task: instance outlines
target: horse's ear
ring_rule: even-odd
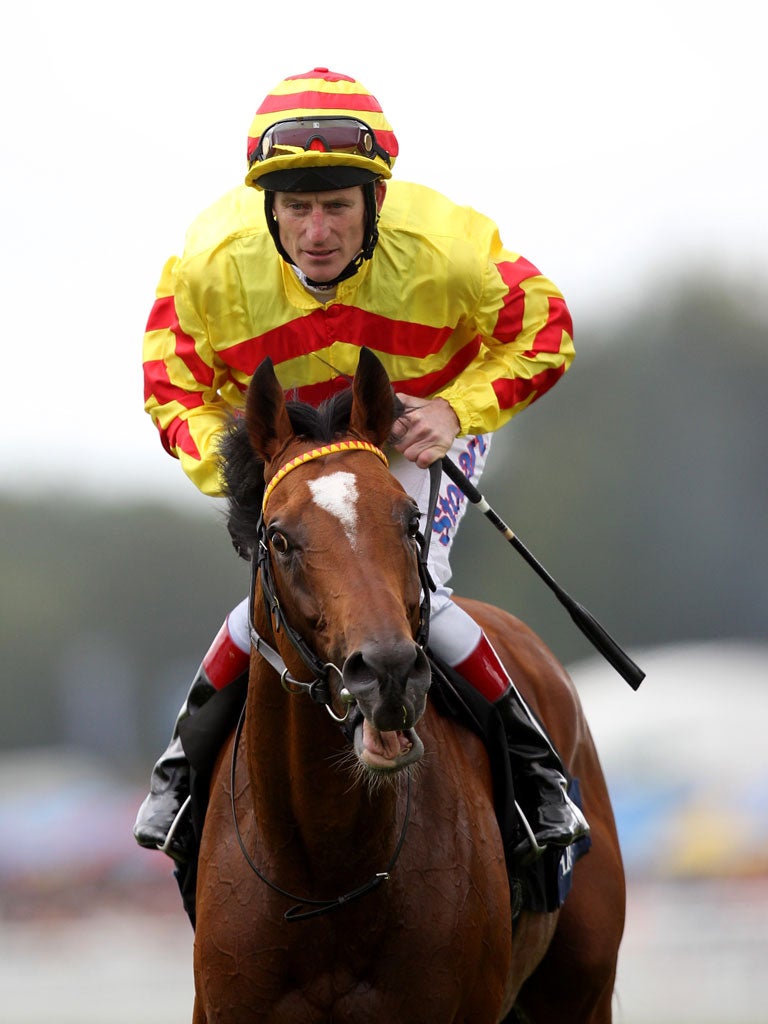
[[[255,372],[249,385],[246,402],[246,423],[248,436],[253,449],[267,464],[283,448],[293,436],[293,431],[286,407],[284,394],[275,374],[271,358],[266,357]]]
[[[353,382],[353,402],[350,418],[350,429],[378,445],[384,445],[390,436],[394,419],[395,401],[393,389],[382,363],[370,349],[363,347],[360,352],[358,367]]]

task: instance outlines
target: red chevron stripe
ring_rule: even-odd
[[[549,298],[549,314],[545,326],[538,332],[532,348],[533,352],[542,351],[557,353],[561,350],[564,332],[572,337],[573,328],[571,316],[566,306],[564,299],[553,296]]]
[[[337,341],[360,347],[364,345],[388,354],[424,358],[439,351],[453,331],[448,327],[434,327],[397,321],[352,307],[337,304],[326,310],[318,309],[264,334],[244,341],[222,350],[219,354],[228,365],[249,376],[268,354],[276,364],[295,358],[299,355],[322,349]]]
[[[527,400],[538,399],[558,381],[565,371],[565,366],[548,368],[528,380],[522,379],[504,379],[493,382],[493,386],[500,408],[505,409],[510,409]]]
[[[522,257],[514,262],[505,262],[498,265],[501,276],[509,289],[497,322],[497,336],[503,340],[512,340],[522,331],[525,308],[525,294],[521,286],[522,282],[541,275],[538,269]],[[552,295],[549,299],[549,312],[546,323],[538,333],[532,347],[533,351],[559,352],[561,347],[563,332],[572,335],[573,326],[570,314],[563,299]]]
[[[301,110],[333,109],[352,110],[383,113],[377,99],[369,94],[355,93],[335,93],[307,90],[307,91],[282,95],[269,95],[258,108],[257,114],[269,114],[286,111]]]
[[[202,385],[209,386],[213,384],[214,375],[213,371],[199,356],[196,351],[194,338],[181,329],[175,307],[173,295],[156,300],[152,308],[147,324],[146,332],[164,329],[171,331],[176,337],[175,351],[177,355],[185,364],[196,381]]]
[[[186,421],[177,418],[172,422],[164,433],[161,430],[161,441],[171,455],[175,454],[173,449],[177,449],[200,462],[201,457],[200,452],[191,435],[189,425]]]
[[[338,81],[355,82],[355,79],[340,73],[333,72],[325,68],[316,68],[311,71],[304,73],[295,75],[287,76],[287,81],[310,80],[318,80],[320,77],[322,80],[334,82]]]
[[[171,382],[168,375],[168,370],[163,360],[151,360],[144,363],[144,375],[145,387],[144,392],[145,402],[151,397],[155,397],[160,405],[175,402],[189,409],[201,406],[205,403],[201,392],[188,392]]]
[[[442,369],[415,379],[392,380],[394,391],[425,398],[450,384],[458,374],[464,370],[476,356],[480,346],[480,338],[476,338],[459,351]],[[290,396],[316,407],[324,400],[350,386],[347,378],[340,376],[327,381],[295,388],[290,391]]]

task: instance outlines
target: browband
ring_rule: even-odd
[[[388,460],[383,451],[369,442],[360,440],[349,440],[332,443],[312,450],[294,458],[281,467],[274,475],[265,489],[262,505],[262,509],[266,508],[267,502],[272,492],[279,482],[291,471],[308,462],[333,453],[353,451],[368,451],[374,454],[388,467]]]

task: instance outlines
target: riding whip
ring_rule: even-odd
[[[449,457],[442,458],[442,470],[462,492],[506,538],[550,589],[569,613],[572,620],[586,637],[633,689],[637,690],[646,675],[607,632],[587,609],[577,602],[563,589],[491,507],[483,496]]]

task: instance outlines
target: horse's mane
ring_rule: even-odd
[[[232,418],[219,446],[219,455],[226,496],[228,500],[227,525],[233,545],[240,556],[248,560],[256,546],[265,483],[263,461],[254,451],[249,441],[244,416],[237,416]],[[287,401],[286,406],[295,435],[305,440],[325,444],[335,440],[348,432],[352,403],[352,388],[348,388],[326,399],[318,408],[299,401]],[[396,417],[402,409],[400,403],[396,401]]]

